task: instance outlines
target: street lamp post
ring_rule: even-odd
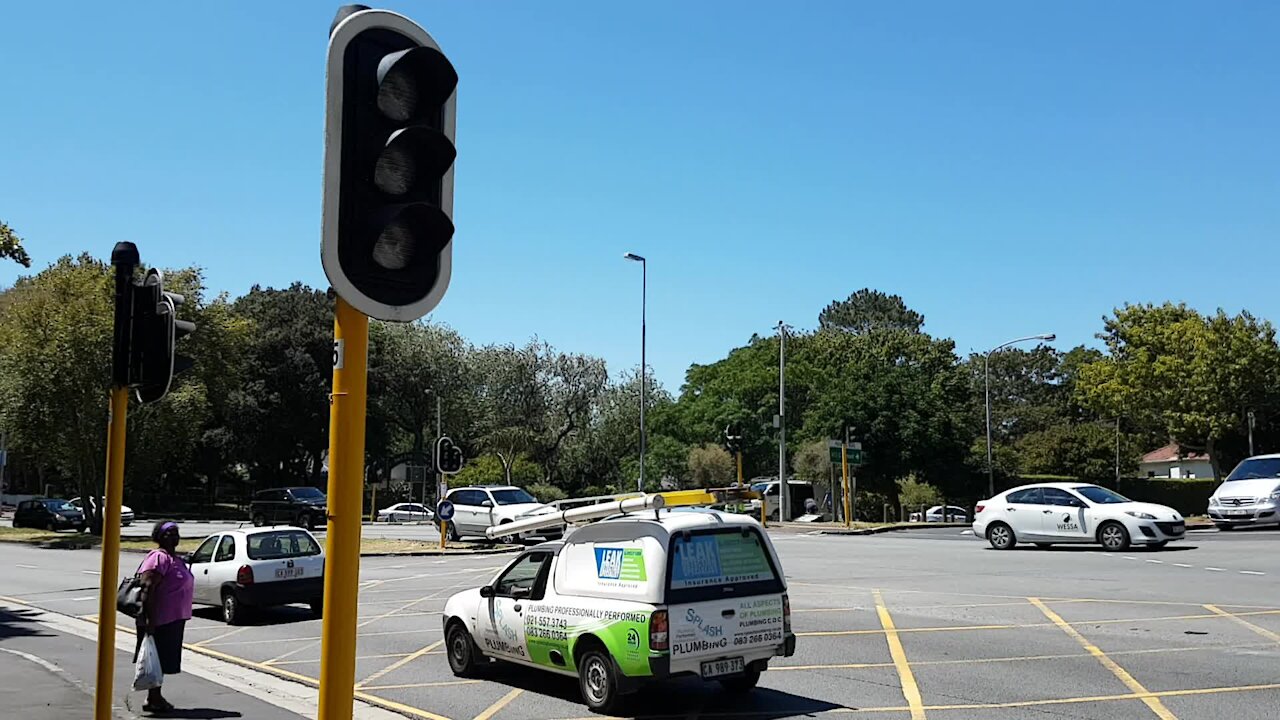
[[[1050,333],[1023,337],[1009,341],[997,346],[986,353],[984,363],[985,387],[986,444],[988,483],[988,498],[994,497],[995,493],[993,463],[991,417],[990,374],[989,370],[990,358],[992,354],[1008,346],[1031,340],[1054,341],[1057,335]]]
[[[628,260],[638,262],[642,265],[642,307],[641,340],[640,395],[640,468],[637,488],[638,492],[644,492],[645,466],[647,443],[647,435],[645,421],[645,416],[647,400],[646,385],[647,380],[646,349],[647,273],[647,260],[642,256],[628,252],[623,257]]]

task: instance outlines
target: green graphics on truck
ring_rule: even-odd
[[[735,583],[752,582],[773,579],[773,574],[767,558],[755,536],[744,536],[736,532],[694,536],[687,539],[676,537],[675,556],[670,584],[671,590],[678,590]]]
[[[525,632],[529,661],[548,667],[574,669],[572,646],[574,640],[585,633],[595,635],[605,644],[624,673],[633,676],[650,674],[649,664],[648,629],[650,610],[607,610],[596,605],[567,605],[537,604],[529,606],[525,619]],[[553,653],[557,654],[560,662],[553,658]]]

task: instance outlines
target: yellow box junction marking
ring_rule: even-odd
[[[876,607],[886,638],[892,659],[898,673],[904,697],[910,709],[912,720],[925,720],[926,717],[919,688],[906,657],[905,652],[891,616],[878,589],[873,594]]]

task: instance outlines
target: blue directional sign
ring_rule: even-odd
[[[455,509],[454,505],[451,501],[445,500],[439,503],[437,507],[437,517],[441,520],[446,521],[451,520],[455,513]]]

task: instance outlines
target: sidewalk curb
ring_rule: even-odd
[[[909,523],[882,527],[858,529],[818,529],[816,534],[827,535],[835,535],[854,536],[882,534],[904,530],[921,529],[960,529],[972,527],[970,523]]]
[[[260,677],[254,679],[253,674],[272,677],[293,687],[318,688],[318,682],[312,678],[256,664],[195,645],[186,642],[183,650],[202,656],[199,663],[184,663],[183,671],[206,680],[308,718],[316,718],[319,698],[312,698],[309,691],[306,696],[273,688]],[[449,720],[448,718],[388,701],[356,691],[352,720],[394,720],[406,716],[435,720]],[[97,642],[98,623],[17,601],[0,601],[0,607],[19,607],[36,615],[38,621],[62,632]],[[117,626],[116,645],[118,650],[132,651],[131,631]],[[218,665],[235,666],[233,670]]]

